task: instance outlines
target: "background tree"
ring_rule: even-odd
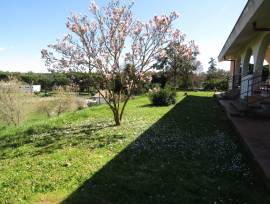
[[[50,91],[54,84],[54,80],[52,76],[53,75],[39,75],[38,80],[37,78],[36,84],[42,85],[41,86],[44,91],[45,89],[45,92]]]
[[[39,76],[38,74],[32,72],[29,72],[21,74],[20,78],[21,78],[22,81],[28,84],[36,84],[38,80]]]
[[[207,73],[207,79],[210,80],[215,78],[216,76],[215,77],[217,70],[217,64],[216,60],[212,57],[211,57],[208,63],[209,65]]]
[[[206,75],[205,89],[208,90],[220,90],[224,91],[228,89],[229,72],[222,69],[218,69],[217,66],[216,60],[214,58],[210,58],[209,63],[209,67],[207,72]]]
[[[0,81],[8,81],[10,76],[9,77],[9,73],[7,72],[0,71]]]
[[[203,87],[203,85],[206,80],[206,74],[204,72],[203,67],[201,63],[201,62],[198,61],[196,70],[191,76],[191,80],[192,88],[195,89],[202,89]]]
[[[53,45],[49,45],[50,51],[46,50],[42,50],[42,56],[45,60],[49,70],[54,71],[66,72],[71,71],[80,71],[86,73],[98,73],[97,78],[96,76],[91,78],[94,87],[104,99],[112,111],[116,125],[120,125],[125,108],[130,98],[141,80],[146,80],[145,73],[151,69],[151,66],[159,53],[168,45],[174,32],[172,29],[172,23],[178,16],[174,11],[168,16],[166,15],[156,16],[148,22],[144,23],[134,20],[131,9],[133,4],[128,4],[122,3],[118,0],[112,0],[109,4],[101,9],[93,2],[91,3],[90,10],[94,19],[90,21],[86,15],[72,15],[68,20],[67,27],[72,33],[65,36],[63,40],[59,40]],[[125,62],[132,65],[135,68],[127,71],[121,65],[123,57]],[[103,94],[102,89],[106,89],[106,96]],[[129,47],[125,46],[132,45]]]
[[[158,61],[155,66],[157,69],[161,69],[169,74],[170,78],[172,79],[174,88],[176,89],[177,87],[177,81],[179,77],[181,77],[185,89],[188,88],[188,83],[190,75],[196,70],[198,66],[198,62],[196,61],[196,57],[199,53],[198,48],[195,44],[193,40],[187,43],[185,40],[185,36],[186,35],[182,34],[178,29],[174,34],[172,42],[166,47],[157,60]]]
[[[179,72],[181,77],[182,75],[182,80],[184,89],[187,90],[189,87],[189,83],[191,79],[191,77],[200,65],[200,62],[196,60],[195,54],[194,56],[193,53],[191,59],[186,62],[188,63],[184,63],[181,67],[180,65]]]
[[[70,79],[69,79],[67,74],[61,73],[52,73],[53,83],[54,86],[58,86],[61,87],[59,86],[63,87],[71,84],[71,83]]]
[[[157,84],[161,87],[160,88],[164,89],[168,81],[168,77],[166,73],[167,72],[158,72],[152,75],[151,85],[152,84],[154,85]]]

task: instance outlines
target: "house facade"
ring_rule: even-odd
[[[249,104],[252,101],[257,102],[253,99],[255,98],[259,101],[265,101],[270,95],[269,65],[270,63],[270,0],[249,0],[233,29],[219,55],[219,61],[231,61],[230,72],[231,76],[229,84],[229,91],[233,97],[238,97]]]
[[[24,85],[20,87],[21,91],[28,93],[37,93],[41,92],[41,85]]]

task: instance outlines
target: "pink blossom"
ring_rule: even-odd
[[[95,1],[91,1],[90,8],[91,11],[93,12],[97,12],[99,9]]]
[[[115,71],[117,68],[118,67],[116,63],[115,62],[112,66],[112,70]]]
[[[179,29],[176,29],[173,33],[173,38],[176,39],[180,37],[181,33]]]
[[[166,51],[164,49],[160,51],[162,52],[159,53],[159,57],[162,58],[164,58],[166,55]]]
[[[85,25],[81,27],[81,31],[83,34],[87,32],[88,32],[89,28],[89,27]]]
[[[77,24],[72,24],[71,26],[71,30],[76,33],[79,31],[79,28]]]

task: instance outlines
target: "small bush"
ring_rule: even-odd
[[[85,106],[83,100],[76,97],[75,95],[68,91],[66,91],[62,88],[60,87],[55,90],[55,95],[49,100],[44,100],[40,102],[38,108],[39,112],[44,113],[49,117],[58,116],[63,113],[65,112],[69,112],[78,110],[82,110]]]
[[[57,105],[55,105],[53,100],[50,101],[46,100],[41,100],[38,105],[38,112],[43,113],[44,113],[48,116],[46,117],[50,117],[53,116],[54,112],[53,113],[54,109],[54,107]]]
[[[152,105],[157,106],[166,106],[177,103],[176,102],[176,92],[175,92],[171,90],[166,88],[167,89],[154,88],[156,89],[150,90],[150,92],[149,97],[151,101]]]
[[[77,110],[82,110],[86,108],[87,106],[87,105],[83,99],[77,99],[76,98],[75,103]]]
[[[228,90],[228,81],[226,80],[219,80],[215,81],[209,81],[205,83],[204,84],[204,90],[208,91],[212,90],[216,90],[215,89],[220,91],[224,91]]]
[[[19,81],[15,80],[12,80],[8,82],[1,81],[0,84],[0,120],[8,125],[14,125],[16,126],[20,124],[23,120],[25,116],[25,112],[26,112],[25,106],[27,98],[29,98],[30,94],[25,92],[21,87],[22,85]]]

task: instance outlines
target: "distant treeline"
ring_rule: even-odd
[[[25,73],[15,72],[6,72],[0,71],[0,81],[2,80],[7,81],[11,79],[16,79],[25,83],[35,85],[41,85],[42,89],[42,90],[49,91],[53,89],[54,87],[59,86],[76,86],[78,90],[78,91],[83,92],[89,91],[89,87],[91,86],[90,75],[86,73],[77,72],[63,73],[37,73],[29,72]]]
[[[0,81],[8,81],[11,79],[16,79],[30,85],[41,85],[41,89],[46,92],[50,91],[59,86],[64,87],[68,87],[72,89],[72,91],[83,93],[95,94],[96,91],[93,85],[93,81],[90,79],[97,78],[101,77],[96,73],[90,73],[92,74],[87,73],[77,72],[59,73],[55,72],[56,73],[39,73],[29,72],[25,73],[15,72],[6,72],[0,71]],[[149,84],[142,82],[138,84],[138,90],[135,91],[135,94],[140,94],[145,92],[149,89]],[[97,85],[102,87],[102,83]],[[154,73],[148,73],[151,75]]]
[[[91,78],[100,78],[97,73],[85,73],[79,72],[57,73],[36,73],[30,72],[26,73],[14,72],[6,72],[0,71],[0,81],[2,80],[7,81],[14,78],[27,84],[37,85],[41,85],[41,89],[46,92],[52,90],[56,87],[62,86],[63,87],[71,87],[74,91],[82,93],[86,93],[95,94],[96,92],[93,85],[93,81],[91,81]],[[193,73],[189,75],[188,85],[189,89],[201,88],[205,90],[227,90],[228,86],[229,72],[219,69],[212,69],[214,70],[209,69],[207,73],[202,72],[200,73]],[[137,87],[135,94],[138,95],[146,92],[154,86],[158,85],[163,88],[166,86],[172,87],[171,73],[162,71],[157,72],[151,72],[147,73],[153,78],[150,82],[140,82]],[[184,89],[184,84],[182,79],[179,76],[177,79],[178,89]],[[102,84],[98,85],[102,87]]]

